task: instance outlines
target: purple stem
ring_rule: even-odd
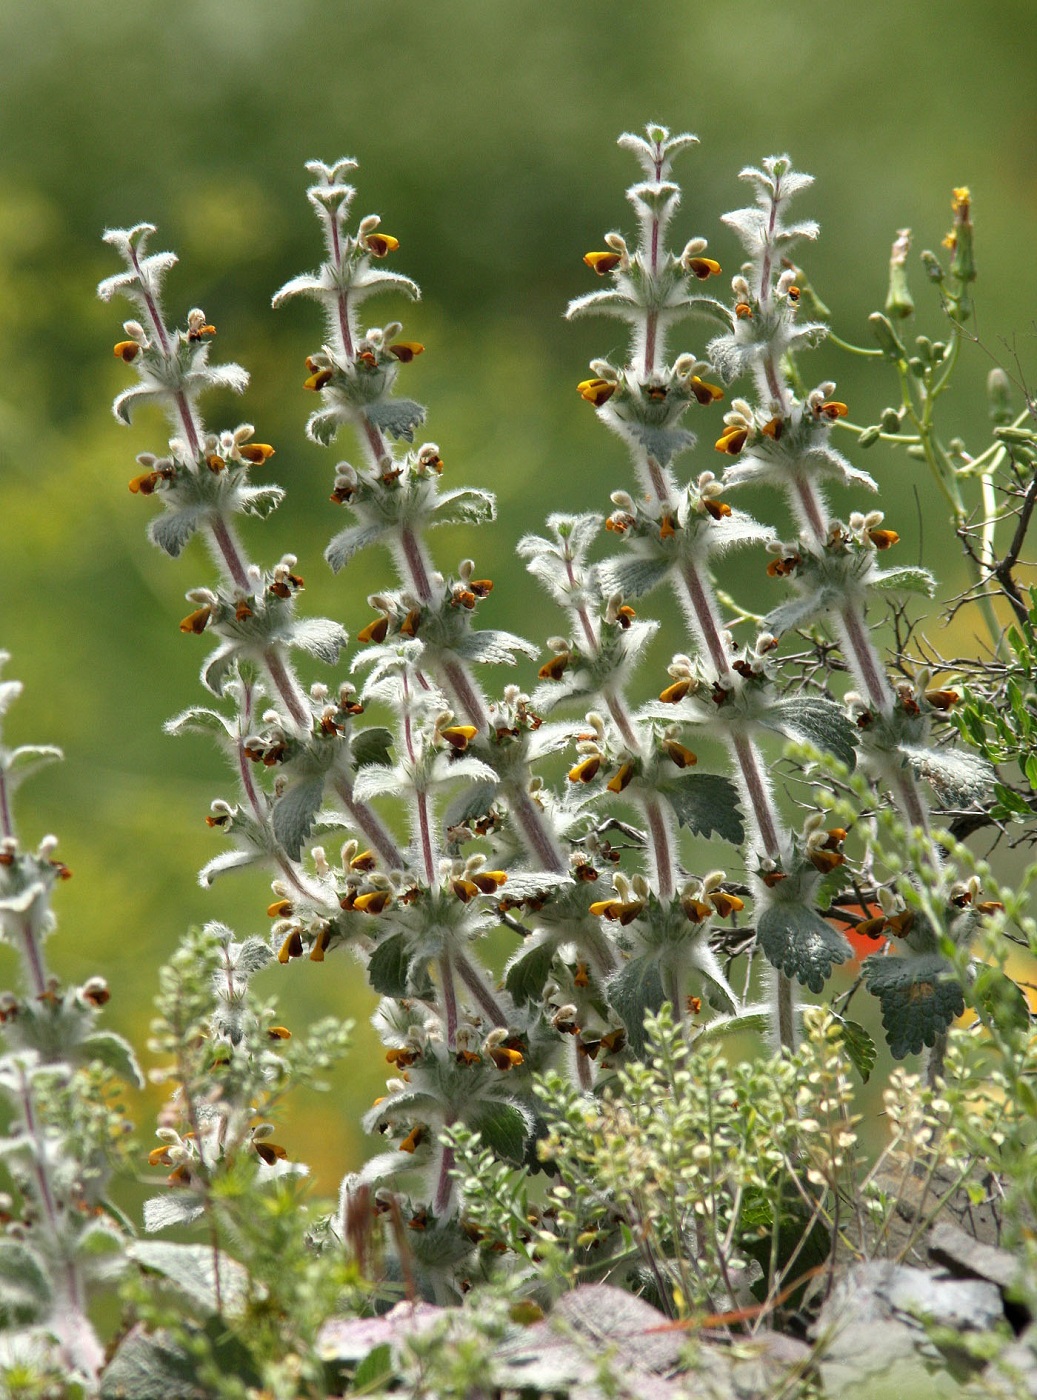
[[[455,950],[456,970],[462,981],[492,1023],[493,1028],[507,1027],[508,1019],[503,1009],[493,996],[481,972],[474,967],[464,952]]]

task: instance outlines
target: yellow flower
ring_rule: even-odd
[[[589,252],[583,256],[584,263],[599,276],[605,275],[616,268],[621,260],[621,255],[613,251],[601,251],[597,252]]]
[[[689,272],[700,280],[706,280],[711,276],[720,275],[722,271],[721,265],[715,260],[707,257],[696,256],[689,259],[686,265]]]
[[[577,387],[580,395],[597,408],[603,406],[613,395],[618,387],[616,383],[598,378],[593,378],[581,382]]]
[[[385,257],[388,253],[397,251],[400,242],[394,236],[379,232],[372,232],[366,236],[365,243],[368,252],[373,256],[379,259]]]

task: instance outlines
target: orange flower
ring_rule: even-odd
[[[686,264],[688,271],[699,280],[706,280],[711,276],[721,274],[722,270],[721,266],[715,259],[699,256],[689,258]]]
[[[899,542],[899,536],[896,531],[888,529],[871,529],[867,531],[868,537],[877,550],[885,550]]]
[[[253,1145],[257,1154],[264,1163],[269,1166],[275,1165],[276,1160],[287,1158],[287,1152],[285,1148],[278,1144],[264,1140],[259,1142],[254,1142]]]
[[[563,652],[554,656],[539,669],[538,678],[542,680],[560,680],[568,666],[571,659],[571,654]]]
[[[594,754],[584,759],[573,767],[568,774],[568,780],[572,782],[589,783],[595,778],[600,768],[602,760],[600,755]]]
[[[132,362],[137,356],[142,348],[137,341],[131,340],[124,340],[117,343],[114,347],[113,354],[127,363]]]
[[[736,424],[727,428],[715,444],[715,450],[733,456],[738,455],[743,449],[748,438],[748,428]]]
[[[393,236],[379,232],[373,232],[368,234],[365,241],[367,249],[371,255],[377,258],[384,258],[388,253],[396,251],[399,246],[399,240]]]
[[[149,495],[154,492],[162,475],[156,471],[146,471],[130,480],[128,487],[131,493]]]
[[[741,912],[744,908],[744,902],[740,897],[722,890],[716,890],[709,895],[709,899],[719,917],[724,918],[735,912]]]
[[[212,612],[211,606],[203,606],[180,621],[179,630],[184,633],[192,633],[198,636],[204,631],[210,619]]]
[[[597,408],[605,404],[613,395],[618,387],[616,383],[598,378],[593,378],[581,382],[577,387],[579,394]]]
[[[832,421],[848,416],[848,407],[844,402],[828,400],[822,403],[818,412]]]
[[[507,882],[508,876],[504,871],[494,870],[496,871],[481,871],[471,874],[471,880],[483,894],[492,894]]]
[[[462,878],[453,878],[451,882],[451,890],[461,903],[466,904],[481,893],[479,886],[470,880]]]
[[[732,514],[731,508],[727,503],[709,498],[704,498],[702,502],[705,511],[715,520],[728,517]]]
[[[405,341],[392,344],[388,348],[390,353],[403,363],[409,363],[424,351],[424,345],[418,342]]]
[[[278,953],[278,961],[282,964],[286,964],[290,959],[302,956],[303,948],[301,934],[298,929],[294,929],[286,937]]]
[[[634,775],[634,765],[630,762],[624,762],[616,773],[607,784],[607,790],[616,794],[620,793],[628,786]]]
[[[416,1125],[399,1145],[399,1150],[406,1153],[413,1154],[426,1136],[426,1129],[424,1125]]]
[[[488,1053],[495,1066],[504,1073],[520,1065],[524,1062],[524,1056],[519,1050],[506,1047],[502,1045],[489,1048]]]
[[[960,696],[958,692],[951,690],[943,690],[935,689],[925,691],[925,697],[928,703],[938,710],[947,711],[959,702]]]
[[[400,626],[400,635],[411,638],[416,637],[422,618],[422,613],[420,608],[412,608],[407,614]]]
[[[268,917],[275,918],[288,917],[292,912],[294,907],[291,900],[287,899],[280,899],[268,905],[267,912]]]
[[[387,1062],[401,1069],[405,1069],[414,1065],[419,1057],[417,1051],[403,1047],[395,1047],[389,1049],[384,1056]]]
[[[238,451],[240,456],[249,463],[261,465],[270,457],[275,454],[275,450],[271,445],[263,443],[247,443],[239,446]]]
[[[775,416],[766,423],[761,430],[763,434],[775,441],[780,440],[784,429],[784,419],[780,416]]]
[[[621,255],[613,251],[602,251],[598,252],[589,252],[583,256],[584,263],[600,277],[615,269],[621,261]]]
[[[331,369],[325,368],[316,371],[309,376],[304,382],[303,388],[316,392],[319,392],[332,380],[333,374]]]
[[[458,725],[447,727],[439,731],[441,735],[453,749],[462,753],[467,747],[469,743],[478,733],[478,729],[471,725]]]
[[[692,684],[690,679],[680,679],[666,687],[659,695],[659,700],[664,703],[677,703],[684,699],[689,692]]]
[[[388,615],[382,615],[368,624],[357,633],[357,643],[366,644],[370,642],[379,643],[385,640],[388,631],[389,619]]]
[[[738,302],[734,308],[735,314],[738,319],[752,319],[752,308],[748,303],[742,302]]]
[[[573,979],[574,986],[581,988],[586,988],[590,984],[589,972],[589,968],[586,962],[581,961],[577,963]]]
[[[706,406],[724,397],[724,391],[718,386],[702,380],[698,375],[692,375],[689,381],[689,388],[700,405]]]
[[[669,740],[663,743],[663,750],[674,764],[680,769],[695,765],[697,761],[697,755],[685,746],[673,740]]]
[[[353,907],[363,912],[376,915],[382,912],[391,901],[391,895],[388,890],[381,889],[368,892],[359,896],[355,899]]]
[[[266,1028],[267,1032],[268,1038],[275,1040],[287,1040],[291,1038],[292,1033],[285,1027],[277,1025]]]

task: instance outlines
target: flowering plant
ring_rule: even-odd
[[[611,494],[611,511],[556,513],[516,548],[562,618],[528,687],[542,644],[479,623],[495,585],[468,557],[442,572],[427,541],[434,525],[479,526],[495,517],[489,492],[450,486],[438,444],[417,439],[426,411],[396,388],[422,347],[396,322],[366,328],[359,308],[383,291],[417,301],[418,286],[385,265],[400,246],[372,214],[351,225],[353,160],[307,165],[325,259],[273,297],[314,299],[324,311],[324,340],[305,361],[314,443],[348,443],[331,476],[331,501],[349,517],[324,551],[336,574],[370,545],[387,547],[396,577],[372,596],[349,675],[303,682],[297,655],[337,669],[349,639],[339,622],[301,614],[304,580],[293,552],[264,567],[247,557],[236,517],[270,517],[285,493],[255,480],[276,454],[249,423],[212,432],[200,413],[208,389],[246,390],[245,370],[210,362],[215,328],[197,307],[177,329],[163,311],[163,280],[175,257],[149,251],[149,224],[105,235],[125,265],[98,289],[134,306],[114,351],[138,376],[113,405],[119,420],[158,407],[171,424],[167,447],[141,455],[129,491],[156,501],[148,538],[173,558],[200,536],[218,576],[190,593],[180,632],[212,643],[200,674],[211,699],[169,720],[170,733],[209,733],[227,757],[236,791],[213,801],[207,822],[228,844],[201,871],[202,884],[253,866],[272,876],[271,935],[241,938],[217,922],[189,936],[164,975],[155,1040],[174,1086],[149,1163],[171,1168],[166,1191],[145,1203],[145,1231],[195,1227],[204,1244],[133,1239],[133,1226],[69,1225],[88,1190],[28,1172],[17,1183],[36,1214],[17,1258],[66,1282],[16,1316],[88,1393],[147,1395],[177,1373],[218,1394],[303,1394],[332,1394],[343,1380],[314,1351],[317,1323],[348,1308],[376,1310],[399,1292],[448,1305],[473,1288],[554,1292],[591,1276],[631,1281],[667,1314],[745,1302],[754,1266],[768,1310],[784,1303],[799,1260],[837,1261],[846,1151],[856,1143],[848,1067],[866,1079],[877,1061],[873,1036],[846,1012],[859,986],[876,998],[893,1057],[927,1052],[928,1095],[944,1080],[948,1030],[969,1002],[996,1027],[1020,1015],[1002,970],[980,972],[968,953],[979,933],[996,965],[1005,933],[1033,942],[1033,924],[937,825],[1032,820],[1037,773],[1022,759],[1023,788],[994,771],[1022,754],[1026,704],[997,705],[1006,670],[974,675],[973,694],[934,679],[932,661],[897,659],[892,680],[868,618],[886,598],[935,591],[925,569],[886,563],[899,538],[876,508],[833,514],[831,487],[874,493],[876,481],[835,447],[836,434],[903,443],[931,465],[964,531],[963,481],[979,479],[985,508],[1001,472],[1023,496],[1015,535],[1029,523],[1034,436],[999,378],[996,438],[980,456],[942,447],[932,420],[971,312],[972,230],[968,192],[956,190],[950,267],[926,255],[953,337],[909,357],[897,328],[913,310],[905,280],[906,233],[894,245],[887,311],[872,318],[877,359],[896,368],[904,404],[861,429],[827,377],[812,385],[800,367],[828,335],[827,312],[790,254],[819,230],[789,212],[811,183],[782,156],[741,172],[754,201],[723,218],[746,252],[727,301],[709,291],[723,272],[703,236],[669,246],[682,193],[671,167],[696,139],[655,126],[620,139],[641,170],[629,193],[637,234],[610,233],[583,261],[605,285],[572,301],[569,316],[610,315],[629,326],[629,351],[593,361],[578,393],[629,449],[634,480]],[[387,1148],[344,1180],[336,1212],[307,1217],[294,1164],[267,1120],[284,1090],[321,1072],[346,1047],[346,1028],[329,1022],[294,1040],[250,985],[265,963],[340,962],[347,953],[364,968],[392,1077],[364,1121]],[[62,872],[50,849],[20,851],[2,786],[4,932],[25,957],[27,990],[5,1017],[18,1152],[31,1148],[36,1092],[48,1102],[57,1153],[74,1161],[69,1112],[46,1099],[84,1073],[103,1102],[110,1072],[140,1078],[128,1046],[92,1027],[102,983],[62,993],[39,959],[48,890]],[[744,1124],[744,1093],[710,1142],[741,1141],[735,1204],[718,1208],[718,1165],[653,1167],[651,1117],[669,1093],[680,1102],[682,1136],[708,1115],[723,1040],[762,1030],[780,1053],[743,1075],[792,1126],[770,1169],[750,1168],[762,1119]],[[181,1331],[149,1303],[106,1367],[84,1310],[79,1259],[99,1232],[121,1263],[152,1271],[192,1301]],[[672,1171],[714,1222],[693,1277],[689,1220],[674,1212],[651,1240],[626,1187]],[[1023,541],[999,558],[991,508],[972,553],[979,590],[996,581],[1015,609],[1014,656],[1033,661],[1033,617],[1012,572]],[[761,616],[719,588],[715,562],[732,550],[755,552],[780,598]],[[644,601],[664,585],[677,594],[688,636],[643,698],[659,629]],[[776,487],[794,527],[765,525],[737,504],[742,487]],[[363,1362],[351,1379],[361,1389],[382,1373],[323,1333],[324,1360]],[[481,951],[499,928],[515,941],[500,978]],[[957,1190],[981,1157],[947,1133]],[[526,1200],[539,1172],[554,1176],[555,1217]],[[830,979],[868,944],[855,985],[832,996]],[[716,451],[686,479],[677,467],[704,434]],[[608,1127],[585,1151],[576,1147],[595,1102]],[[705,326],[698,351],[670,348],[689,320]],[[53,754],[5,750],[0,776]],[[867,1197],[853,1249],[871,1251]],[[506,666],[520,678],[492,689],[485,667]],[[498,1251],[529,1264],[502,1283]],[[500,1197],[514,1191],[533,1234]]]

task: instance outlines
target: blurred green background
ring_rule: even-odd
[[[982,344],[966,354],[957,429],[976,446],[986,432],[983,384],[992,354],[1025,377],[1034,366],[1037,38],[1032,0],[944,0],[937,8],[888,0],[729,0],[712,7],[662,0],[627,5],[476,0],[135,0],[1,0],[0,11],[0,539],[4,563],[0,640],[27,692],[8,722],[8,740],[61,743],[67,760],[25,789],[18,818],[27,841],[56,830],[76,878],[60,890],[52,963],[70,979],[101,970],[113,985],[110,1022],[143,1043],[158,968],[188,923],[219,917],[243,935],[264,927],[265,882],[239,877],[202,892],[194,872],[219,846],[202,821],[213,795],[234,795],[217,758],[201,741],[165,738],[162,721],[202,697],[196,678],[206,643],[178,634],[185,589],[211,580],[211,565],[197,543],[173,564],[144,541],[150,503],[127,494],[135,452],[164,448],[164,423],[146,412],[129,432],[112,420],[109,400],[132,376],[110,353],[129,305],[101,306],[93,287],[117,267],[99,232],[146,218],[183,260],[168,282],[167,311],[178,320],[196,304],[219,326],[213,358],[243,362],[253,379],[243,403],[209,401],[211,427],[250,421],[278,449],[270,474],[290,490],[281,512],[246,533],[254,556],[269,564],[290,548],[307,579],[304,611],[341,618],[353,632],[369,615],[365,595],[390,577],[387,555],[373,553],[333,580],[320,554],[341,519],[327,502],[334,462],[354,447],[323,452],[304,441],[303,357],[321,342],[315,306],[270,312],[270,294],[290,276],[319,262],[318,230],[303,196],[305,158],[359,157],[357,214],[377,210],[402,243],[392,265],[422,283],[422,305],[368,304],[375,325],[398,313],[428,352],[406,372],[405,390],[429,405],[428,436],[440,444],[452,485],[472,483],[497,492],[501,518],[479,536],[442,532],[433,542],[444,569],[470,553],[498,585],[481,618],[542,640],[561,625],[513,561],[513,542],[552,509],[608,509],[608,491],[629,482],[625,454],[573,392],[589,358],[623,348],[618,322],[562,323],[566,301],[595,285],[580,257],[611,227],[631,228],[623,191],[636,172],[614,137],[651,119],[699,133],[703,145],[678,166],[687,190],[674,241],[702,233],[730,274],[741,255],[718,216],[745,200],[739,167],[785,150],[818,180],[796,211],[822,221],[822,240],[800,254],[841,335],[867,343],[865,316],[883,302],[889,245],[898,227],[915,229],[915,254],[947,232],[952,185],[972,187],[981,277],[976,289]],[[385,1063],[364,1026],[371,1007],[358,966],[341,954],[320,967],[303,961],[270,976],[289,1026],[331,1009],[359,1018],[358,1045],[328,1097],[302,1096],[280,1138],[313,1166],[323,1192],[370,1150],[355,1121],[384,1078]],[[901,532],[903,563],[921,554],[940,567],[946,595],[963,582],[940,502],[915,463],[876,447],[862,463],[879,478],[889,521]],[[811,382],[831,376],[859,422],[871,422],[894,392],[884,373],[825,346],[803,366]],[[941,331],[913,254],[920,330]],[[969,645],[978,620],[963,616],[959,638],[934,637],[946,649]],[[688,471],[716,466],[709,429]],[[141,1137],[150,1140],[152,1107],[140,1104]],[[684,642],[671,628],[657,663]],[[692,327],[676,349],[702,345]]]

